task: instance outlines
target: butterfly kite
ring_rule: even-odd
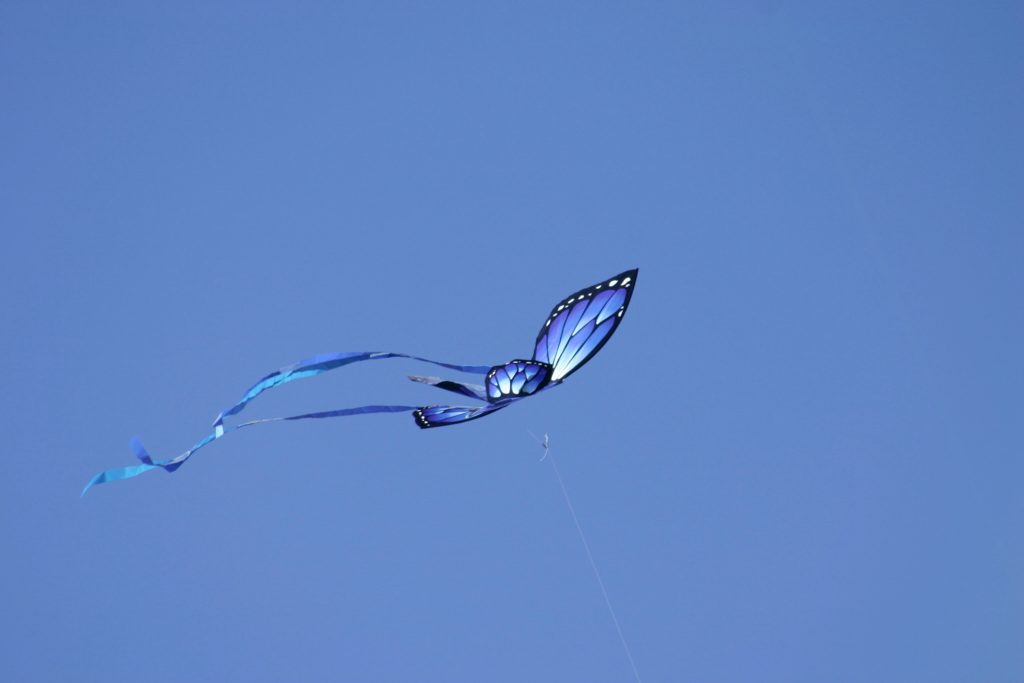
[[[165,461],[154,461],[136,437],[131,440],[131,447],[142,464],[101,472],[86,485],[83,494],[96,484],[130,478],[157,467],[172,473],[202,447],[232,431],[264,423],[328,418],[370,413],[411,412],[416,424],[423,429],[460,424],[489,415],[522,399],[557,386],[594,356],[609,339],[621,321],[630,301],[638,270],[632,269],[571,294],[554,307],[537,335],[532,359],[511,361],[494,367],[451,364],[395,352],[346,352],[320,355],[270,373],[250,388],[238,402],[220,413],[213,424],[213,432],[184,453]],[[407,358],[466,373],[484,375],[484,386],[468,384],[433,377],[409,376],[413,380],[482,401],[484,405],[472,406],[435,405],[424,407],[397,405],[373,405],[282,417],[258,419],[231,426],[225,426],[225,419],[240,413],[248,403],[265,391],[288,382],[317,375],[352,363],[387,358]]]

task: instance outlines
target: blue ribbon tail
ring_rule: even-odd
[[[132,478],[150,470],[158,468],[156,465],[138,465],[134,466],[107,470],[96,475],[85,486],[81,493],[82,498],[93,486],[112,481],[122,480]]]
[[[136,457],[144,464],[149,465],[154,465],[154,462],[146,450],[138,437],[136,436],[131,439],[129,444]]]
[[[420,406],[394,405],[369,405],[364,406],[288,416],[257,419],[226,428],[222,426],[202,439],[191,448],[170,460],[162,461],[154,461],[136,436],[131,440],[130,445],[136,457],[142,464],[130,467],[107,470],[93,477],[82,491],[82,497],[94,486],[103,483],[131,478],[153,469],[162,469],[170,473],[174,472],[197,451],[214,441],[231,432],[261,424],[276,422],[312,419],[322,419],[376,413],[412,412]]]
[[[83,496],[93,486],[103,483],[131,478],[150,470],[159,468],[169,472],[174,472],[199,449],[235,430],[269,422],[319,419],[380,412],[412,412],[417,406],[390,406],[374,405],[289,416],[257,419],[231,427],[224,426],[225,418],[238,414],[254,399],[262,393],[277,386],[296,380],[314,376],[357,362],[391,358],[403,358],[425,362],[461,372],[484,375],[491,366],[465,365],[451,364],[402,353],[386,352],[343,352],[318,355],[280,369],[267,375],[251,387],[239,401],[219,414],[213,424],[213,431],[188,450],[169,460],[163,461],[154,461],[137,437],[130,441],[131,449],[141,464],[131,467],[107,470],[93,477],[81,492]]]
[[[289,382],[314,376],[357,362],[395,358],[403,358],[415,360],[466,373],[485,375],[491,366],[463,365],[446,363],[407,354],[392,352],[340,352],[315,356],[282,368],[267,375],[250,387],[239,401],[219,414],[213,424],[215,431],[222,426],[225,418],[238,414],[254,399],[265,391]]]
[[[373,413],[383,413],[410,412],[419,408],[419,406],[393,405],[369,405],[359,407],[330,410],[283,417],[276,417],[257,419],[242,423],[233,428],[235,430],[266,423],[284,421],[292,421],[310,419],[321,419]]]

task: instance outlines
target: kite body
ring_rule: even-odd
[[[316,356],[271,373],[252,386],[237,403],[221,412],[213,422],[213,432],[184,453],[165,461],[154,461],[136,438],[130,443],[141,465],[105,471],[95,476],[85,487],[83,494],[96,484],[127,478],[158,468],[172,473],[198,450],[229,432],[263,423],[327,418],[382,412],[411,412],[417,425],[424,429],[464,423],[491,414],[516,402],[557,386],[592,358],[603,346],[618,327],[629,304],[638,271],[633,269],[576,292],[555,305],[537,335],[532,360],[517,359],[497,366],[456,365],[400,353],[384,352],[346,352]],[[357,362],[388,358],[406,358],[484,377],[483,386],[424,376],[409,376],[411,380],[433,386],[484,402],[478,406],[435,406],[374,405],[289,416],[258,419],[231,426],[224,425],[226,419],[239,413],[260,394],[284,383],[313,376]]]

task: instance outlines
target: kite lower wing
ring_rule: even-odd
[[[459,424],[485,416],[509,405],[513,400],[476,407],[452,406],[433,406],[418,408],[413,413],[414,420],[418,426],[424,429]]]

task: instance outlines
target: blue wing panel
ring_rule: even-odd
[[[557,351],[550,356],[556,359],[563,353],[566,346],[575,332],[577,326],[588,306],[588,301],[580,301],[573,305],[566,317],[566,322],[562,330],[561,338],[557,345]]]
[[[611,320],[606,320],[591,331],[591,322],[585,330],[589,333],[573,354],[566,353],[559,360],[555,367],[554,374],[564,377],[593,354],[611,332],[614,326]],[[585,335],[581,334],[576,337],[581,338]]]
[[[552,321],[546,340],[546,357],[542,358],[534,358],[539,361],[550,363],[552,359],[556,356],[558,341],[560,339],[566,319],[565,314]]]
[[[619,289],[604,306],[602,311],[599,314],[596,321],[598,325],[604,320],[616,314],[624,305],[626,300],[627,290]]]
[[[607,290],[607,289],[594,295],[591,299],[585,315],[582,320],[582,323],[596,318],[598,313],[604,308],[605,304],[619,292],[623,292],[623,290]]]
[[[563,351],[556,360],[555,368],[559,370],[564,369],[566,362],[574,357],[579,349],[583,344],[591,335],[594,329],[594,323],[591,321],[573,335]],[[564,373],[559,374],[564,375]]]

